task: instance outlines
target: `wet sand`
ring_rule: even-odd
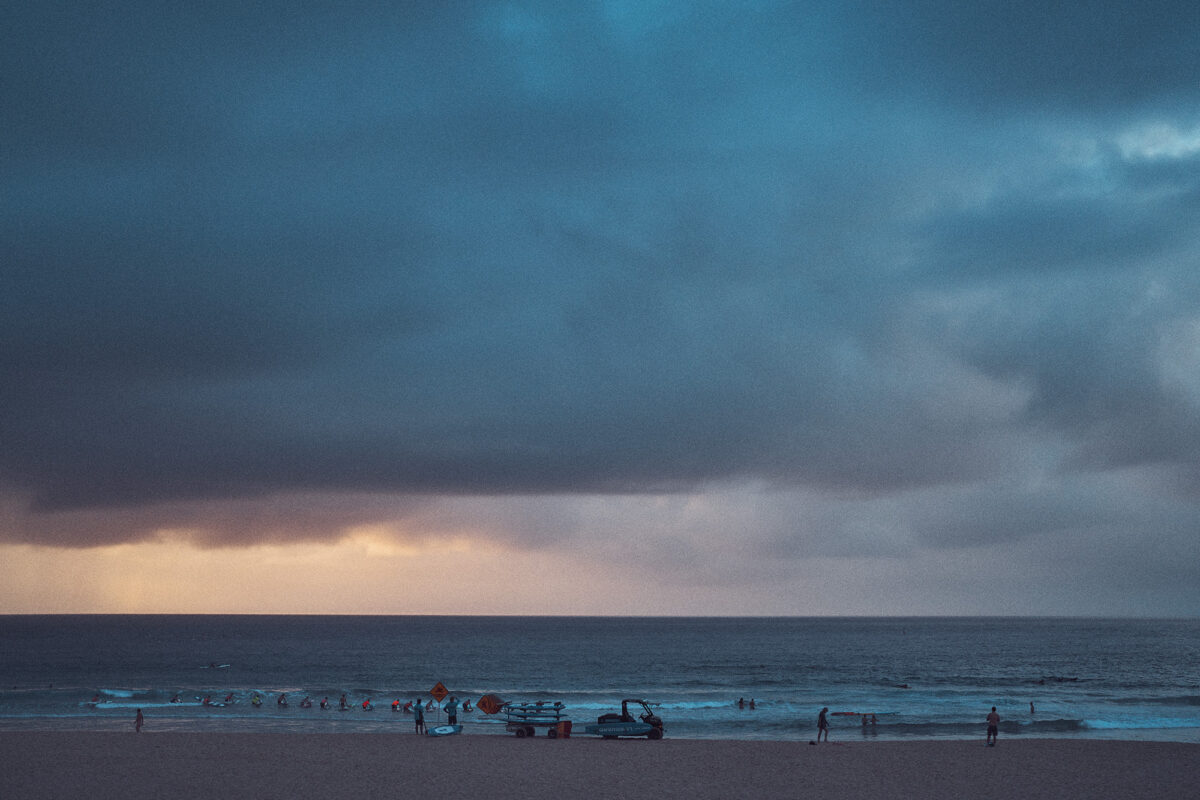
[[[523,739],[504,736],[425,737],[408,734],[154,733],[151,727],[141,732],[70,732],[0,733],[0,797],[30,800],[45,798],[256,798],[306,799],[412,797],[445,798],[685,798],[692,800],[739,798],[922,798],[926,799],[1061,798],[1068,800],[1144,797],[1166,800],[1197,797],[1200,792],[1200,744],[1039,739],[1003,740],[993,749],[978,742],[944,741],[821,743],[675,740]]]

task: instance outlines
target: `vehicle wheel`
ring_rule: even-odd
[[[557,738],[557,730],[552,727],[547,729],[547,737],[553,739]]]
[[[525,738],[527,735],[525,728],[518,728],[515,732],[516,738]]]
[[[663,730],[658,728],[654,728],[647,734],[647,738],[653,740],[660,740],[663,736]]]

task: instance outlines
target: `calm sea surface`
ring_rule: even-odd
[[[390,711],[393,700],[430,700],[429,690],[438,682],[472,703],[487,692],[514,701],[560,700],[578,725],[617,708],[624,697],[640,697],[658,706],[669,737],[798,740],[814,738],[817,712],[830,707],[833,740],[983,737],[985,714],[994,704],[1003,718],[1000,735],[1154,739],[1200,742],[1200,620],[1112,620],[954,618],[563,618],[260,616],[0,616],[0,729],[128,730],[139,707],[151,731],[410,732],[411,716]],[[460,716],[468,734],[504,734],[504,724],[478,711]],[[304,697],[331,699],[334,710],[298,707]],[[877,723],[863,727],[860,716],[838,712],[873,712]],[[343,693],[354,708],[346,713],[335,709]],[[285,709],[276,704],[281,692],[291,701]],[[255,692],[265,699],[260,708],[250,704]],[[221,706],[203,706],[205,696]]]

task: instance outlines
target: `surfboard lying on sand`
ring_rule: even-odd
[[[427,729],[427,736],[446,736],[459,734],[463,729],[462,725],[454,724],[456,725],[445,725],[437,726]]]

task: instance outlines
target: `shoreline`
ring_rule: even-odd
[[[803,742],[680,739],[611,741],[587,737],[554,740],[485,735],[432,738],[405,733],[368,733],[154,732],[151,727],[136,735],[130,726],[123,731],[70,732],[0,731],[0,748],[11,768],[0,772],[0,796],[40,799],[77,796],[140,798],[295,798],[427,796],[513,800],[530,796],[609,798],[644,796],[705,800],[741,796],[793,798],[817,792],[824,798],[879,796],[942,798],[1124,798],[1141,796],[1168,799],[1194,797],[1200,768],[1200,743],[1086,739],[1003,739],[992,749],[981,740],[851,741],[814,745]]]
[[[411,732],[412,718],[392,719],[385,715],[386,723],[362,726],[357,718],[345,720],[338,717],[288,720],[276,718],[230,717],[163,717],[146,710],[147,731],[159,734],[250,734],[273,735],[384,736],[405,735]],[[1005,742],[1054,740],[1094,742],[1151,742],[1200,745],[1200,728],[1143,728],[1036,732],[1024,730],[1010,731],[1001,726],[1000,740]],[[110,734],[131,730],[132,715],[96,717],[0,717],[0,735],[25,733]],[[983,740],[985,725],[979,724],[977,733],[955,735],[863,733],[856,727],[832,727],[832,743],[864,745],[921,742],[971,742]],[[759,735],[744,732],[704,735],[683,734],[669,725],[666,738],[677,741],[709,742],[714,741],[805,744],[816,736],[815,728],[797,735]],[[467,720],[464,735],[473,737],[502,738],[512,737],[500,723],[480,724]],[[586,723],[576,720],[577,727]]]
[[[228,717],[159,716],[152,706],[146,709],[147,729],[157,733],[197,733],[287,735],[403,735],[411,732],[412,720],[410,715],[378,714],[365,720],[357,715],[337,715],[295,718],[242,716]],[[1053,740],[1080,741],[1154,742],[1200,745],[1200,728],[1190,727],[1081,729],[1071,731],[1011,729],[1001,724],[1000,741],[1038,741]],[[0,716],[0,733],[119,733],[131,729],[133,709],[126,715],[39,716]],[[831,728],[832,742],[842,744],[876,744],[924,741],[939,742],[973,742],[984,738],[985,724],[977,724],[957,733],[892,733],[835,724]],[[668,722],[666,739],[685,741],[775,742],[803,744],[816,737],[815,724],[810,730],[797,727],[782,734],[777,729],[768,733],[743,730],[721,730],[719,725],[709,726],[708,731],[684,730]],[[466,715],[464,736],[510,737],[499,718],[482,722]],[[584,725],[588,720],[574,720],[577,727]]]

